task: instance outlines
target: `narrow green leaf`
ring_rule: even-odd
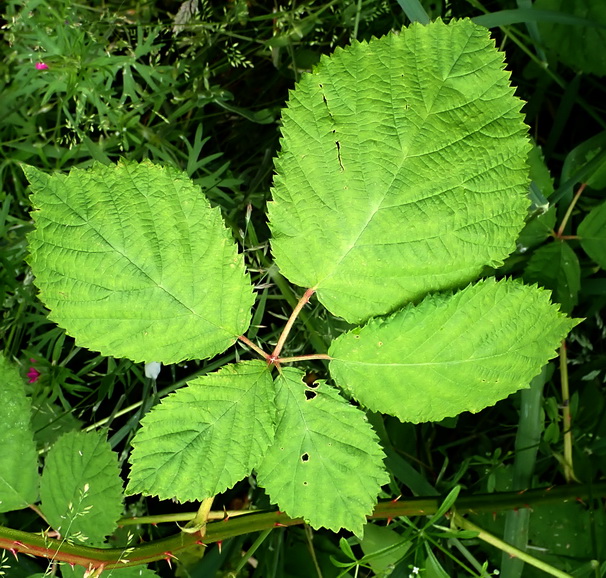
[[[30,422],[30,404],[25,394],[23,379],[16,368],[0,352],[0,440],[2,440],[2,450],[0,454],[0,513],[24,508],[37,501],[39,480],[38,471],[37,454]]]
[[[166,398],[142,420],[142,427],[132,442],[134,449],[130,459],[132,466],[127,492],[158,496],[162,499],[175,498],[181,502],[205,499],[225,491],[251,472],[260,462],[273,439],[275,426],[274,383],[267,365],[261,361],[249,361],[223,367],[220,371],[193,380],[189,385]]]
[[[341,537],[339,541],[339,546],[340,550],[351,560],[356,562],[357,558],[353,552],[353,551],[349,543],[345,538]]]
[[[434,522],[438,520],[448,512],[453,506],[457,499],[460,492],[461,486],[455,486],[449,493],[446,497],[442,502],[436,511],[431,520],[430,519],[424,527],[424,529],[429,528]]]
[[[606,269],[606,201],[592,210],[584,219],[578,227],[578,234],[581,239],[581,245],[586,253],[598,264],[604,269]]]
[[[579,261],[575,253],[566,242],[560,241],[555,242],[545,245],[535,250],[528,263],[523,275],[524,280],[530,283],[536,283],[552,291],[554,300],[561,304],[563,311],[570,312],[578,302],[578,294],[581,284],[581,274]]]
[[[73,169],[67,176],[58,174],[49,176],[31,167],[23,167],[33,190],[35,231],[29,235],[32,268],[42,300],[51,311],[50,318],[61,326],[83,346],[117,357],[126,357],[136,361],[156,361],[172,363],[186,359],[211,357],[227,349],[248,328],[253,297],[251,285],[235,243],[224,225],[218,208],[212,209],[201,191],[185,174],[170,168],[163,168],[146,161],[140,164],[124,162],[110,167],[96,163],[91,170]]]
[[[540,27],[542,37],[547,47],[556,55],[559,60],[575,70],[601,75],[606,75],[606,53],[602,50],[596,50],[595,47],[602,46],[606,43],[606,3],[594,0],[536,0],[534,4],[535,9],[554,11],[569,16],[571,25],[555,22],[541,22]],[[578,17],[579,22],[574,21],[573,17]]]
[[[321,382],[308,386],[303,382],[304,372],[294,368],[284,368],[276,381],[278,414],[278,422],[275,440],[258,470],[258,483],[267,490],[272,502],[292,517],[301,517],[314,528],[325,527],[334,531],[344,528],[361,536],[366,519],[375,506],[380,487],[389,481],[382,462],[384,456],[376,436],[363,413],[343,399],[335,389]]]
[[[467,411],[476,412],[525,387],[547,361],[555,356],[555,350],[561,340],[578,321],[567,318],[549,301],[549,292],[514,281],[487,279],[451,295],[430,295],[417,306],[410,305],[389,318],[372,320],[364,327],[354,329],[335,340],[328,352],[331,356],[330,371],[337,384],[348,391],[366,407],[412,422],[435,421]]]
[[[412,22],[418,22],[424,25],[429,25],[430,19],[426,11],[423,6],[419,0],[398,0],[399,5],[400,5],[408,18]]]
[[[32,427],[34,431],[34,439],[38,448],[40,449],[44,448],[48,450],[57,440],[62,435],[70,431],[80,430],[83,426],[82,422],[73,415],[73,412],[67,411],[61,406],[46,401],[32,408]]]
[[[425,547],[427,555],[426,562],[426,566],[424,576],[426,578],[452,578],[444,569],[435,556],[430,546],[429,542],[425,542]]]
[[[520,23],[532,23],[543,22],[556,23],[568,26],[578,26],[587,27],[606,28],[604,25],[591,19],[573,15],[569,13],[553,10],[542,10],[534,8],[516,8],[518,9],[501,10],[474,17],[472,21],[477,24],[490,28],[505,26]]]
[[[562,169],[560,182],[567,181],[591,162],[591,170],[587,171],[577,182],[582,182],[593,189],[600,190],[606,188],[606,157],[604,153],[606,150],[606,131],[603,131],[586,140],[574,148],[566,155]],[[570,187],[570,194],[572,194],[572,187]]]
[[[42,477],[40,489],[42,511],[52,527],[64,537],[72,541],[96,545],[103,543],[104,539],[116,529],[118,520],[123,510],[122,482],[120,476],[117,454],[112,451],[103,432],[71,432],[62,436],[48,453]]]
[[[415,23],[398,34],[353,45],[322,59],[312,74],[305,75],[295,89],[283,114],[282,150],[277,161],[272,202],[268,205],[274,258],[282,273],[296,285],[316,288],[319,300],[333,313],[355,323],[391,311],[431,291],[462,286],[478,276],[485,265],[498,266],[515,247],[515,238],[523,226],[528,204],[527,130],[520,112],[522,102],[514,96],[502,58],[485,29],[463,19],[447,25],[440,21],[424,26]]]

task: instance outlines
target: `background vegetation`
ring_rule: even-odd
[[[265,209],[279,137],[280,111],[299,76],[337,47],[400,29],[419,13],[417,3],[404,0],[212,1],[8,0],[3,3],[0,78],[0,348],[20,365],[33,403],[36,438],[41,454],[66,430],[109,427],[109,442],[124,461],[139,420],[152,405],[193,376],[208,373],[239,354],[233,350],[210,362],[190,362],[164,368],[156,381],[145,377],[142,366],[82,350],[46,317],[26,262],[29,200],[21,162],[49,171],[129,159],[149,159],[185,170],[220,209],[243,249],[259,296],[250,336],[274,341],[298,296],[270,265]],[[427,0],[421,3],[431,18],[471,17],[491,28],[498,46],[503,49],[537,147],[530,158],[532,211],[515,253],[495,276],[511,275],[548,287],[565,311],[584,319],[532,387],[476,415],[467,414],[435,424],[411,425],[378,415],[369,416],[384,445],[391,474],[390,495],[443,496],[459,484],[467,496],[575,483],[584,500],[538,501],[531,511],[506,512],[495,493],[494,512],[470,517],[476,524],[514,544],[529,536],[529,554],[575,576],[606,576],[606,531],[600,482],[606,470],[605,331],[602,310],[606,302],[606,232],[591,256],[576,241],[579,224],[604,202],[606,183],[606,89],[606,5],[599,0],[536,0],[533,12],[530,0]],[[161,576],[331,577],[336,576],[491,576],[545,576],[545,572],[521,564],[479,539],[453,535],[417,516],[372,524],[363,540],[295,527],[234,538],[205,552],[193,552],[175,567],[161,562],[153,569]],[[346,326],[314,304],[295,328],[287,356],[310,343],[319,354]],[[213,508],[267,508],[267,499],[251,479],[216,500]],[[191,506],[131,498],[127,515],[164,514],[191,510]],[[45,571],[46,563],[20,556],[18,561],[4,556],[0,572],[17,577]],[[34,511],[0,515],[1,525],[31,531],[45,529]],[[147,540],[176,532],[174,524],[129,527]],[[324,365],[309,363],[309,374],[323,375]],[[386,547],[382,554],[363,558]]]

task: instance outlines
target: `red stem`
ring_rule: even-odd
[[[279,360],[279,356],[295,321],[300,312],[315,292],[315,288],[308,288],[297,304],[287,322],[280,336],[275,348],[270,357],[271,362],[275,362]]]

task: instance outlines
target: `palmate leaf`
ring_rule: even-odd
[[[303,383],[304,372],[294,368],[284,368],[276,380],[278,415],[278,421],[275,440],[258,470],[257,478],[260,485],[265,488],[274,503],[291,517],[301,517],[314,528],[325,527],[334,531],[344,528],[360,536],[367,517],[372,511],[381,485],[389,481],[382,462],[384,456],[375,434],[363,413],[348,403],[332,388],[319,381],[314,388]]]
[[[184,174],[146,161],[140,164],[123,162],[115,166],[94,165],[90,170],[73,169],[67,176],[58,174],[49,176],[31,167],[23,168],[33,191],[35,231],[29,235],[31,265],[42,300],[51,311],[49,317],[74,337],[79,344],[107,355],[141,361],[177,362],[186,359],[211,357],[229,347],[248,328],[253,300],[252,288],[234,241],[224,225],[218,208],[212,209],[199,188]]]
[[[580,321],[567,318],[549,300],[550,293],[535,286],[526,286],[516,281],[487,279],[451,295],[431,295],[416,306],[410,305],[387,319],[373,319],[364,327],[354,329],[336,339],[329,350],[331,356],[330,371],[337,384],[349,392],[369,409],[393,415],[404,421],[416,422],[435,421],[467,411],[476,412],[525,387],[547,361],[553,357],[561,339]]]
[[[102,544],[106,536],[114,531],[123,509],[122,482],[120,478],[117,454],[112,451],[102,432],[71,432],[62,436],[48,453],[42,477],[40,489],[42,511],[53,528],[70,541],[98,545]]]
[[[486,30],[464,19],[447,25],[440,21],[424,26],[414,24],[398,34],[351,46],[323,59],[313,73],[302,77],[283,114],[282,150],[277,161],[272,201],[268,208],[273,239],[271,248],[282,273],[294,284],[316,288],[319,300],[333,313],[355,323],[391,311],[432,291],[462,286],[478,276],[484,265],[498,266],[511,251],[526,214],[528,184],[526,159],[529,148],[521,110],[522,102],[513,95],[501,53],[496,50]]]
[[[33,433],[30,421],[31,407],[25,393],[23,380],[16,368],[0,352],[0,440],[2,440],[2,450],[0,454],[0,513],[24,508],[37,501],[39,479],[38,472],[37,453],[33,438]]]
[[[181,502],[206,499],[224,491],[249,474],[260,462],[273,439],[275,425],[274,384],[267,363],[260,361],[249,361],[223,367],[220,371],[196,379],[164,400],[142,420],[142,427],[134,438],[131,459],[132,468],[127,492],[158,496],[162,499],[175,498]]]

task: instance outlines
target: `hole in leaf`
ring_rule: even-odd
[[[306,389],[305,392],[306,399],[309,401],[315,398],[317,394],[314,390],[310,391],[309,389]]]
[[[303,462],[308,462],[309,460],[309,455],[308,453],[304,453],[303,455],[302,453],[301,460]]]
[[[312,389],[316,389],[320,386],[319,385],[316,381],[309,383],[308,382],[307,387]]]
[[[305,480],[303,483],[304,486],[307,486],[308,484],[307,480],[306,482]]]

